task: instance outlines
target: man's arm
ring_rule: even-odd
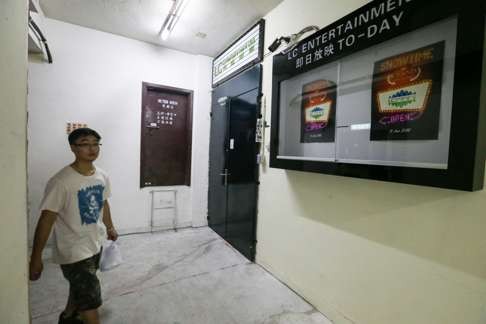
[[[42,252],[46,244],[48,239],[54,223],[57,218],[57,213],[47,210],[43,210],[39,219],[35,232],[33,246],[30,263],[30,267],[29,271],[31,280],[36,280],[40,278],[43,269],[42,258]]]
[[[116,241],[118,237],[118,234],[115,229],[112,221],[110,208],[109,205],[108,200],[104,200],[103,213],[103,222],[106,228],[107,234],[109,240]]]

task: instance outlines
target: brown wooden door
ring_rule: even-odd
[[[190,185],[192,128],[192,91],[151,84],[143,83],[141,137],[141,156],[140,187],[155,186]]]

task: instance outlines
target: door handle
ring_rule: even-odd
[[[228,174],[228,169],[224,169],[224,172],[219,174],[222,176],[224,176],[224,186],[227,186],[228,182],[228,177],[230,174],[229,172]]]

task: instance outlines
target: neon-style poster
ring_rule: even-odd
[[[373,77],[372,92],[371,131],[370,137],[371,141],[392,140],[434,140],[438,138],[439,128],[444,48],[445,42],[441,42],[381,60],[375,63]]]
[[[336,84],[328,80],[317,80],[303,86],[302,95],[301,132],[301,143],[324,142],[334,142],[335,138],[335,124],[336,102]]]

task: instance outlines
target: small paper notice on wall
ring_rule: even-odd
[[[73,131],[80,128],[86,128],[88,127],[86,123],[76,122],[67,122],[66,126],[66,130],[67,134],[69,134]]]
[[[256,131],[256,137],[255,141],[258,143],[262,143],[263,141],[263,129],[264,131],[263,119],[259,118],[258,120],[257,118]]]

